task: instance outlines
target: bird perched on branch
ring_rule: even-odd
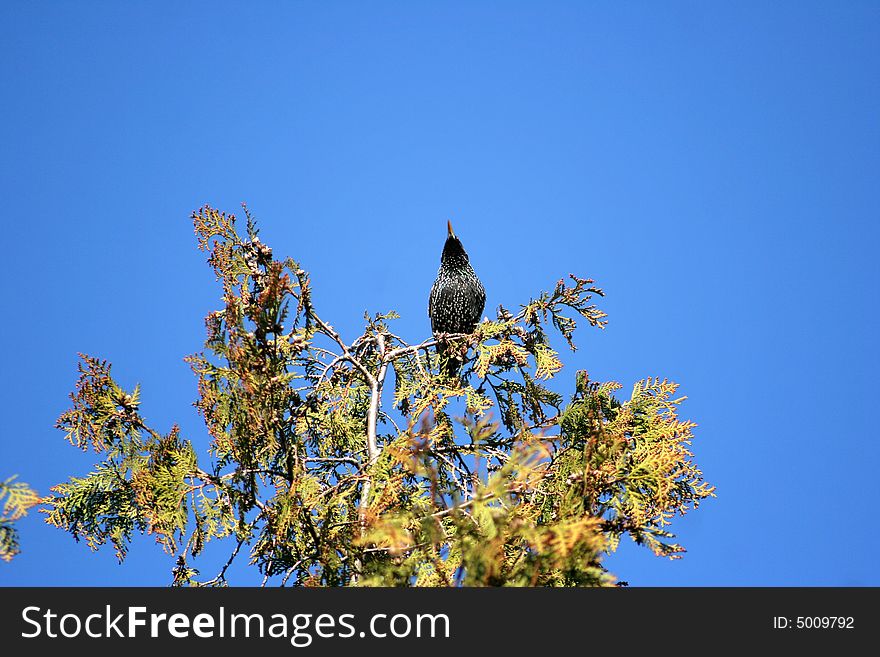
[[[450,222],[447,221],[448,233],[441,257],[441,262],[437,277],[430,292],[428,312],[434,334],[468,334],[474,331],[484,309],[486,297],[484,288],[469,262],[469,258],[461,242],[454,233]],[[462,364],[462,359],[449,349],[438,346],[438,353],[441,358],[441,369],[447,376],[456,376]]]

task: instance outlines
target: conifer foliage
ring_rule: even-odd
[[[593,382],[583,370],[574,375],[574,394],[568,399],[548,385],[564,366],[549,337],[557,331],[573,351],[577,324],[605,327],[605,314],[593,303],[603,293],[591,280],[571,276],[515,311],[499,307],[495,319],[481,321],[474,333],[412,343],[393,333],[394,311],[365,316],[362,334],[342,336],[320,312],[320,296],[313,291],[308,274],[292,259],[278,259],[261,240],[249,212],[242,236],[235,217],[206,206],[193,214],[197,239],[223,288],[223,307],[207,316],[205,350],[186,358],[198,380],[198,408],[210,436],[210,451],[201,455],[175,426],[165,434],[149,426],[139,407],[139,390],[125,391],[113,380],[109,363],[83,355],[71,407],[56,423],[75,447],[94,450],[101,458],[90,474],[57,485],[43,503],[47,521],[96,548],[109,542],[121,561],[135,533],[150,533],[174,559],[174,585],[226,585],[229,565],[244,555],[269,584],[320,586],[361,585],[475,586],[486,585],[612,585],[616,579],[601,564],[625,534],[662,556],[676,558],[684,551],[669,531],[670,521],[714,494],[689,452],[694,423],[678,418],[677,384],[652,378],[636,383],[627,399],[619,396],[620,384]],[[217,572],[201,574],[198,556],[211,541],[226,541],[228,560]],[[460,379],[441,376],[436,347],[452,347],[466,355]]]
[[[39,502],[39,498],[36,492],[23,482],[16,481],[16,477],[12,476],[5,480],[0,480],[0,559],[7,562],[11,561],[20,551],[19,533],[15,523],[27,514],[28,510]]]

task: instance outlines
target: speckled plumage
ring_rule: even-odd
[[[483,313],[486,297],[484,288],[469,262],[469,258],[460,241],[454,234],[450,224],[448,228],[448,235],[441,257],[441,263],[437,276],[430,293],[428,311],[433,333],[469,333],[473,332]]]

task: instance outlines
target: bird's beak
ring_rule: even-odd
[[[454,233],[451,225],[451,221],[449,220],[447,221],[448,233],[448,237],[454,237]]]

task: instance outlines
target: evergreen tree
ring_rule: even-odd
[[[669,531],[670,522],[713,494],[689,452],[694,423],[678,418],[677,384],[651,378],[636,383],[627,399],[619,396],[621,384],[593,382],[583,370],[574,375],[574,393],[567,399],[548,385],[563,365],[547,334],[558,331],[573,351],[577,321],[604,328],[606,315],[593,303],[603,292],[591,280],[570,276],[514,312],[499,307],[496,318],[482,321],[471,335],[450,335],[411,344],[392,331],[393,311],[365,317],[361,336],[342,336],[319,312],[308,274],[292,259],[276,259],[247,212],[245,235],[238,235],[235,217],[205,206],[193,215],[198,242],[223,287],[224,307],[208,315],[205,350],[187,358],[198,380],[198,408],[212,440],[209,454],[200,456],[175,425],[166,434],[150,427],[139,409],[139,390],[125,391],[113,380],[109,363],[83,354],[71,407],[56,423],[75,447],[95,450],[101,459],[89,474],[55,486],[44,502],[48,522],[97,547],[109,542],[122,561],[134,533],[150,533],[176,560],[172,578],[175,585],[226,585],[228,567],[244,550],[268,583],[322,586],[363,585],[475,586],[480,585],[612,585],[616,579],[601,564],[625,534],[662,557],[677,558],[684,550]],[[213,577],[201,575],[195,565],[207,542],[227,540],[229,560]],[[464,354],[459,378],[441,375],[437,348]]]

